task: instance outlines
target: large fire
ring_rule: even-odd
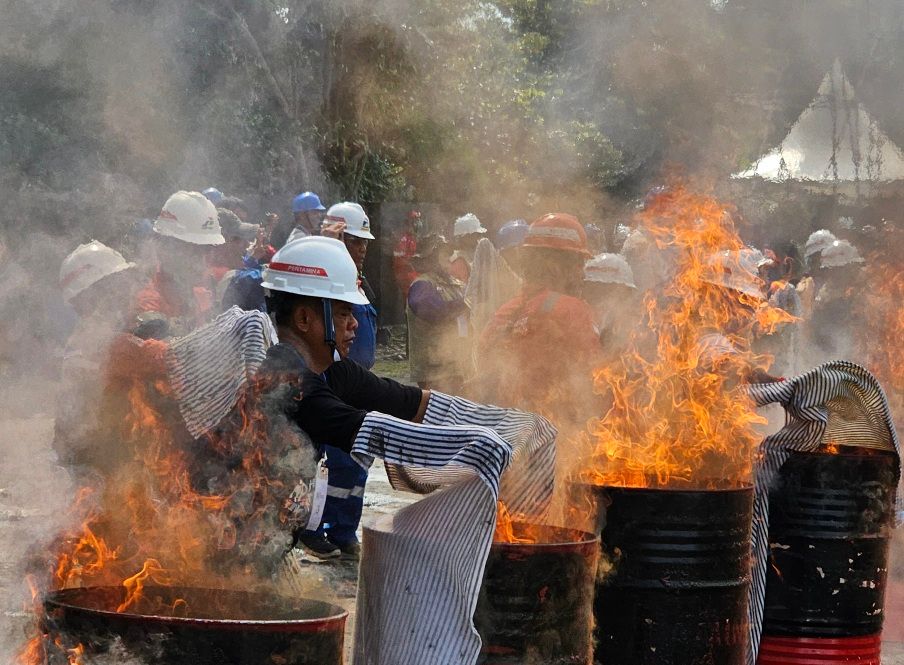
[[[749,483],[759,435],[756,428],[765,422],[756,412],[740,385],[768,369],[770,358],[754,351],[757,336],[772,334],[780,326],[794,318],[755,296],[760,280],[747,259],[749,252],[735,230],[730,210],[715,199],[694,193],[681,186],[673,186],[652,200],[641,215],[641,226],[673,269],[660,292],[645,295],[645,327],[634,335],[631,348],[617,361],[595,370],[595,387],[609,405],[603,417],[592,421],[587,438],[591,456],[581,473],[585,482],[612,486],[715,488]]]
[[[868,367],[876,376],[886,391],[893,414],[899,424],[904,422],[904,346],[901,342],[904,331],[904,271],[898,254],[900,244],[888,239],[886,250],[878,252],[867,261],[867,277],[863,282],[870,285],[861,304],[864,312],[864,319],[860,337]]]
[[[58,539],[56,556],[44,578],[35,584],[35,614],[41,615],[39,588],[47,590],[92,586],[123,586],[125,598],[115,611],[128,612],[141,598],[145,586],[191,586],[259,590],[272,583],[274,569],[262,570],[260,561],[280,561],[291,538],[291,527],[278,529],[287,519],[287,507],[279,508],[289,493],[285,476],[271,467],[284,451],[273,450],[274,445],[288,449],[299,445],[289,434],[275,438],[267,435],[265,418],[242,397],[231,418],[233,426],[199,440],[180,439],[179,419],[164,417],[167,390],[165,384],[135,384],[129,392],[129,415],[124,425],[123,445],[130,446],[135,458],[98,486],[81,489],[72,509],[80,526]],[[45,662],[45,649],[54,648],[74,663],[81,662],[81,645],[65,643],[59,635],[38,635],[21,650],[17,662],[30,665]],[[204,485],[191,474],[200,464],[205,472]]]

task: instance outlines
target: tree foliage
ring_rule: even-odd
[[[899,46],[904,36],[901,5],[893,0],[759,3],[703,0],[333,0],[0,0],[0,85],[0,187],[8,202],[5,227],[24,226],[36,219],[56,229],[113,238],[132,217],[150,216],[173,189],[213,186],[271,205],[286,204],[297,191],[315,188],[329,199],[434,201],[453,213],[473,209],[500,218],[529,215],[554,206],[593,216],[609,197],[635,196],[669,161],[721,178],[774,143],[809,100],[822,73],[837,55],[850,65],[877,118],[899,134]]]

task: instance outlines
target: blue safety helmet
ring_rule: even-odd
[[[517,219],[508,222],[501,226],[497,232],[496,239],[497,250],[504,250],[520,246],[524,241],[528,233],[529,225],[524,219]]]
[[[202,194],[216,206],[221,202],[225,195],[219,190],[213,187],[210,187],[202,191]]]
[[[298,195],[293,199],[292,206],[293,213],[312,211],[312,210],[325,211],[326,209],[321,202],[318,195],[310,191],[306,191]]]

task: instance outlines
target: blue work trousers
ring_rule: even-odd
[[[362,515],[364,491],[368,472],[343,451],[332,446],[324,446],[327,457],[326,465],[329,471],[329,483],[320,530],[326,534],[333,543],[340,546],[357,542],[356,532]]]

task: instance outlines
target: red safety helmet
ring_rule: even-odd
[[[574,252],[588,257],[591,255],[588,249],[586,233],[584,228],[575,216],[564,213],[548,213],[534,221],[529,227],[523,247],[529,247],[561,250]]]

